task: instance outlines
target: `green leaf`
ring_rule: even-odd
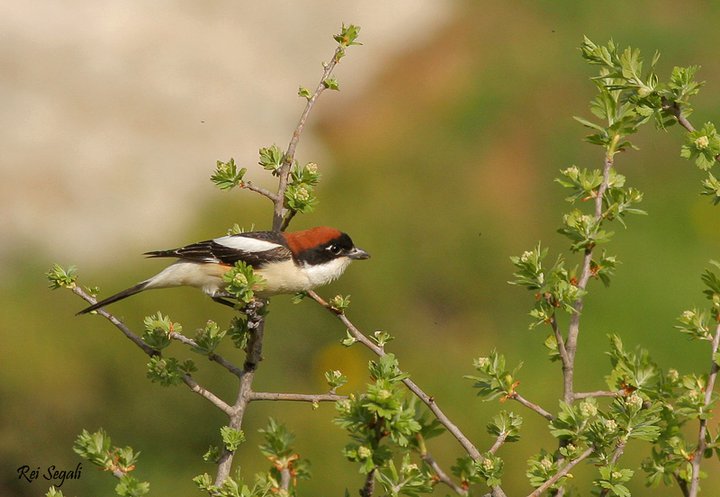
[[[77,270],[76,266],[70,266],[66,269],[57,264],[53,264],[53,266],[45,273],[49,281],[51,289],[68,288],[70,289],[75,287],[77,278]]]
[[[486,428],[488,433],[497,437],[503,436],[506,442],[514,442],[519,440],[519,431],[523,421],[521,417],[512,412],[508,412],[503,410],[493,418],[492,422],[489,423]]]
[[[351,24],[347,26],[343,23],[341,30],[339,34],[333,36],[334,40],[342,47],[347,47],[355,45],[362,45],[357,40],[361,28],[359,26]]]
[[[227,162],[219,161],[216,162],[216,169],[214,173],[211,177],[211,181],[222,190],[228,190],[242,184],[243,178],[248,169],[242,168],[238,170],[233,158],[230,158]]]
[[[300,86],[298,90],[298,96],[309,100],[312,96],[312,94],[310,90],[302,86]]]
[[[329,76],[331,77],[326,78],[322,83],[325,88],[331,90],[339,91],[339,83],[335,77],[333,76]]]
[[[223,426],[220,430],[221,435],[224,447],[229,451],[234,452],[238,449],[241,444],[245,441],[245,435],[243,431],[239,429],[235,429],[229,426]]]
[[[338,370],[334,370],[332,371],[328,371],[324,374],[326,381],[330,387],[333,392],[344,385],[348,382],[348,377]]]
[[[228,330],[221,330],[218,325],[218,324],[211,320],[209,320],[204,328],[198,330],[195,339],[197,346],[192,349],[194,351],[201,354],[206,355],[212,354],[220,344],[226,335]]]
[[[164,358],[159,356],[152,356],[147,366],[147,376],[151,381],[160,383],[163,386],[174,386],[182,382],[184,375],[196,371],[196,367],[191,360],[187,360],[182,363],[177,359],[172,357],[168,358]]]
[[[263,288],[265,281],[262,277],[254,273],[253,267],[239,259],[230,270],[223,274],[223,280],[226,284],[225,289],[241,302],[247,304],[253,300],[255,291]]]
[[[264,169],[269,171],[275,176],[279,175],[284,159],[284,154],[277,145],[273,144],[272,146],[259,149],[259,154],[260,158],[259,163]]]
[[[170,334],[174,332],[181,333],[182,329],[181,324],[172,322],[168,316],[164,316],[159,311],[156,315],[144,317],[144,324],[145,330],[142,336],[143,341],[156,350],[161,350],[169,346],[171,342]]]

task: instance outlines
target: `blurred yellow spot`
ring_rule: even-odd
[[[318,389],[321,390],[330,388],[324,380],[324,372],[338,370],[348,377],[348,383],[338,389],[338,393],[343,394],[348,394],[363,389],[364,385],[369,382],[369,375],[367,367],[368,363],[366,355],[361,347],[357,345],[352,347],[345,347],[340,344],[332,343],[318,350],[313,359],[313,366],[314,372],[313,377],[318,379]]]

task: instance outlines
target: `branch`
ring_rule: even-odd
[[[375,473],[377,469],[375,466],[367,475],[364,486],[361,488],[359,493],[361,497],[371,497],[374,491],[375,483]]]
[[[198,384],[191,375],[186,373],[182,378],[184,383],[193,391],[209,401],[225,413],[230,416],[234,413],[233,408],[221,399],[211,392]]]
[[[341,57],[344,48],[340,45],[335,51],[331,61],[323,64],[324,69],[323,74],[313,94],[309,97],[286,150],[279,172],[279,183],[277,192],[274,201],[273,231],[280,231],[283,224],[285,193],[287,189],[290,169],[294,161],[295,152],[303,130],[310,112],[314,106],[321,93],[327,89],[325,83],[331,74]]]
[[[434,398],[426,393],[414,382],[409,377],[401,380],[408,388],[415,395],[428,407],[438,420],[458,441],[465,450],[475,461],[482,457],[480,452],[453,422],[444,413],[437,404]],[[383,349],[373,342],[366,336],[343,314],[336,311],[329,304],[313,291],[309,291],[308,295],[319,304],[327,309],[335,315],[346,327],[355,340],[356,340],[380,357],[382,357],[386,355]]]
[[[220,355],[215,353],[207,354],[208,359],[219,364],[220,365],[239,378],[243,375],[243,370],[233,364]],[[177,332],[174,331],[169,334],[169,337],[189,346],[197,348],[198,346],[195,340],[189,338]]]
[[[672,477],[673,476],[681,491],[683,495],[683,497],[689,497],[689,491],[687,481],[686,481],[679,476],[679,472],[677,470],[673,473]]]
[[[611,455],[610,464],[612,465],[616,464],[619,459],[622,455],[626,446],[627,438],[621,437],[617,444],[612,456]],[[603,488],[598,496],[603,497],[608,495],[611,489],[608,488]]]
[[[569,462],[551,478],[542,485],[534,490],[528,497],[538,497],[563,477],[567,475],[576,465],[587,458],[593,453],[594,447],[590,447],[579,456]]]
[[[117,318],[102,307],[94,312],[96,312],[108,320],[117,328],[129,339],[137,346],[142,349],[145,354],[151,357],[159,355],[159,352],[147,344],[137,335],[133,332],[123,323]],[[98,302],[94,297],[82,290],[79,286],[76,285],[71,288],[74,293],[79,296],[92,305]]]
[[[254,185],[251,181],[245,181],[241,183],[240,187],[257,193],[269,199],[274,203],[277,202],[277,195],[274,193],[262,187]]]
[[[515,400],[524,406],[534,411],[550,421],[554,420],[555,418],[553,415],[538,405],[534,403],[529,401],[516,392],[513,392],[508,398]]]
[[[669,103],[664,97],[663,100],[662,105],[664,109],[670,110],[677,120],[679,124],[689,132],[694,132],[695,128],[686,117],[682,115],[682,110],[678,102]]]
[[[559,329],[556,313],[553,312],[551,317],[550,324],[555,336],[558,348],[564,371],[569,368],[570,368],[571,362],[565,345],[565,341]]]
[[[500,447],[504,444],[508,435],[508,432],[502,432],[496,439],[496,440],[493,445],[489,450],[490,454],[495,454]]]
[[[252,392],[251,387],[257,367],[262,358],[262,345],[265,321],[262,315],[262,308],[268,304],[266,300],[256,300],[246,306],[244,310],[248,319],[249,338],[246,348],[246,356],[240,381],[240,385],[236,402],[233,406],[230,417],[229,426],[234,429],[240,430],[245,412]],[[230,473],[235,452],[224,448],[218,463],[218,469],[214,485],[219,486],[227,479]]]
[[[348,398],[349,396],[330,393],[322,394],[310,394],[288,393],[264,392],[253,392],[248,395],[248,401],[295,401],[316,403],[321,402],[334,402]]]
[[[575,357],[579,332],[580,317],[584,304],[584,299],[580,296],[573,305],[574,311],[570,319],[570,323],[568,329],[568,335],[565,345],[569,363],[567,368],[563,367],[564,379],[564,392],[563,399],[567,404],[571,404],[573,400],[574,364]],[[595,196],[594,217],[597,222],[602,218],[602,205],[604,194],[608,187],[610,171],[613,165],[613,152],[616,144],[619,139],[619,135],[615,135],[612,147],[606,154],[603,171],[603,178]],[[587,247],[584,253],[581,275],[576,286],[582,291],[584,291],[592,274],[591,266],[593,247]]]
[[[435,472],[437,481],[444,484],[452,489],[457,494],[463,496],[468,496],[468,491],[453,481],[429,453],[421,453],[421,459]]]
[[[588,398],[607,397],[621,397],[626,395],[626,391],[622,390],[616,391],[604,391],[582,392],[574,393],[573,398],[577,400]]]
[[[706,446],[707,419],[701,419],[700,422],[697,447],[692,462],[692,476],[689,491],[689,497],[696,497],[699,491],[700,466]],[[720,346],[720,324],[717,324],[712,344],[711,367],[705,391],[704,408],[708,408],[712,400],[713,391],[718,372],[720,368],[715,360],[715,356]]]

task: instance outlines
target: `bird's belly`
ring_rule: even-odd
[[[179,261],[171,265],[149,280],[148,288],[164,288],[180,286],[188,286],[198,288],[210,296],[214,296],[221,292],[225,285],[223,280],[223,276],[231,267],[220,264],[191,262],[185,261]]]
[[[254,270],[256,274],[266,281],[256,292],[261,297],[278,294],[291,293],[310,290],[313,286],[305,273],[298,268],[292,260],[273,263],[262,268]]]

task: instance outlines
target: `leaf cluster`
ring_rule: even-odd
[[[128,473],[134,470],[140,453],[128,446],[121,448],[112,445],[111,439],[101,427],[100,429],[92,433],[85,430],[78,436],[73,447],[74,452],[91,463],[106,471],[112,472],[119,480],[114,492],[121,497],[139,497],[149,493],[149,483],[139,481]]]
[[[575,269],[571,270],[566,269],[564,260],[562,256],[558,256],[553,265],[546,269],[543,262],[549,251],[538,244],[533,250],[527,251],[519,256],[510,257],[512,263],[515,267],[514,278],[509,283],[515,285],[522,286],[535,293],[535,304],[529,315],[533,318],[530,329],[542,324],[550,324],[554,318],[557,309],[561,309],[570,314],[575,313],[574,304],[585,292],[578,287],[576,283]]]
[[[502,396],[502,399],[512,398],[519,383],[517,379],[517,373],[522,366],[522,363],[511,370],[506,369],[506,361],[504,356],[493,349],[488,356],[478,358],[474,360],[473,364],[478,374],[476,375],[467,375],[464,377],[475,381],[473,387],[477,389],[477,395],[485,401],[492,400]]]

